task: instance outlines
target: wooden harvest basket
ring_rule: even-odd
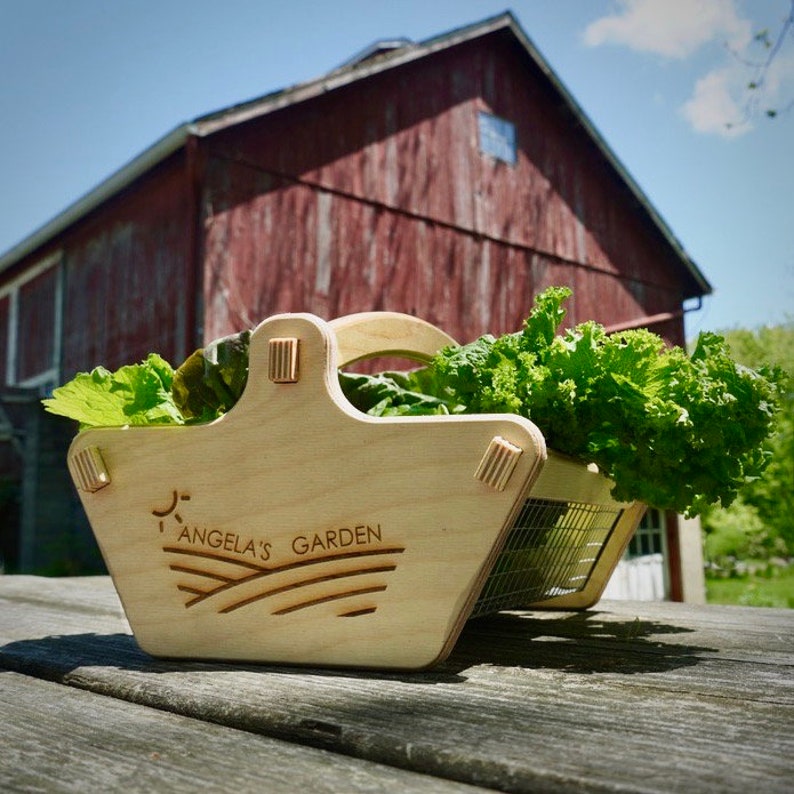
[[[499,610],[530,607],[585,608],[596,602],[642,515],[642,505],[616,503],[610,496],[610,482],[592,469],[546,450],[543,434],[531,422],[511,414],[373,418],[353,409],[340,390],[337,367],[372,354],[401,354],[423,359],[451,339],[433,326],[406,315],[370,313],[327,323],[309,314],[278,315],[263,322],[251,335],[248,383],[238,404],[221,419],[206,425],[91,429],[77,435],[68,453],[69,468],[139,646],[154,656],[314,665],[412,669],[428,667],[448,655],[466,619]]]

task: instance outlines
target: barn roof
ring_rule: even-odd
[[[501,14],[418,43],[405,39],[392,39],[374,43],[335,69],[321,77],[201,116],[175,128],[62,212],[0,257],[0,274],[45,244],[185,145],[189,137],[202,137],[324,94],[359,80],[420,59],[457,45],[498,32],[512,36],[553,86],[579,123],[595,143],[605,159],[618,174],[634,197],[674,251],[703,295],[711,293],[711,286],[670,228],[654,207],[510,12]]]

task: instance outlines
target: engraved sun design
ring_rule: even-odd
[[[171,503],[168,507],[161,509],[156,508],[151,511],[153,515],[159,518],[159,529],[161,533],[164,531],[165,524],[163,519],[173,513],[174,519],[180,524],[184,523],[182,517],[176,510],[180,501],[190,501],[190,495],[186,493],[181,494],[175,489],[172,493]]]
[[[217,613],[225,614],[267,599],[273,599],[271,614],[282,615],[330,602],[340,602],[339,617],[353,617],[374,613],[378,607],[371,601],[374,595],[387,589],[384,576],[397,568],[395,557],[406,550],[399,546],[370,546],[335,551],[318,556],[294,558],[281,564],[267,564],[251,556],[242,556],[246,552],[253,555],[255,548],[253,540],[249,540],[242,551],[237,545],[238,535],[205,529],[205,536],[234,537],[234,542],[221,548],[197,547],[173,542],[163,545],[163,552],[181,558],[169,565],[170,570],[183,575],[176,588],[187,595],[184,607],[189,608],[210,600],[217,604]],[[167,529],[166,518],[171,517],[180,531],[190,535],[190,528],[179,510],[181,503],[190,501],[190,495],[174,489],[166,506],[153,508],[151,514],[158,519],[159,533]],[[258,546],[267,552],[260,560],[268,559],[271,544],[260,541]]]

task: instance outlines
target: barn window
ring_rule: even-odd
[[[516,165],[517,157],[516,126],[511,122],[488,113],[478,112],[480,152],[512,165]]]
[[[0,291],[0,321],[4,327],[0,331],[0,339],[3,343],[2,382],[7,385],[37,388],[45,392],[57,383],[60,353],[61,297],[61,280],[60,255],[47,258]]]
[[[664,512],[654,508],[648,508],[635,534],[631,540],[627,552],[628,557],[638,557],[656,554],[665,554]]]

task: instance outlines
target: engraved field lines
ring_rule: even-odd
[[[177,545],[165,545],[162,550],[176,558],[169,566],[172,571],[184,575],[177,588],[186,595],[185,608],[212,600],[220,614],[226,614],[258,602],[267,601],[271,615],[283,615],[331,602],[339,602],[338,617],[352,617],[373,613],[377,608],[368,597],[386,590],[388,574],[396,569],[398,556],[405,548],[396,546],[353,550],[306,559],[293,560],[279,565],[267,565],[213,551]]]

